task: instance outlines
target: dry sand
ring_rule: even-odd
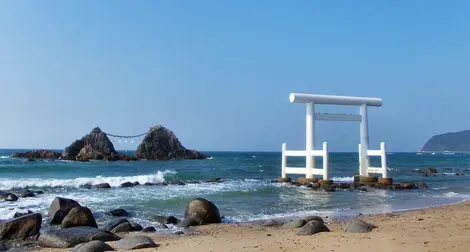
[[[383,252],[393,251],[402,252],[411,251],[415,252],[422,251],[450,252],[455,251],[470,252],[470,201],[461,203],[419,210],[415,210],[397,213],[372,216],[359,217],[379,227],[369,233],[355,234],[343,232],[342,223],[327,223],[332,232],[315,234],[310,236],[296,236],[297,229],[285,229],[278,227],[271,227],[267,228],[243,224],[228,224],[210,225],[193,228],[198,234],[166,237],[146,234],[154,239],[160,246],[157,251],[199,251],[203,252],[236,251],[331,251],[341,252],[346,251],[356,252],[377,251]],[[41,251],[70,251],[66,249],[41,249]],[[156,248],[136,250],[134,251],[156,251]],[[114,242],[110,242],[111,247]]]

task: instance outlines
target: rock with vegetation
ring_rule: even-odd
[[[145,137],[142,142],[138,147],[136,151],[136,159],[155,160],[162,160],[185,159],[206,159],[207,156],[195,150],[186,149],[180,142],[174,133],[170,130],[163,126],[159,125],[151,128]]]
[[[436,135],[432,136],[425,144],[422,149],[422,151],[444,152],[445,151],[470,151],[470,130],[465,130],[463,131],[453,132]]]

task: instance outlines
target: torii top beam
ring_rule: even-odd
[[[382,107],[382,99],[380,98],[359,97],[349,96],[324,95],[312,94],[294,93],[290,93],[289,99],[291,103],[309,103],[320,104],[343,105],[351,105],[358,106],[365,105],[369,106]]]

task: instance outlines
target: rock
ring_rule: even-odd
[[[85,161],[97,159],[98,160],[106,160],[110,161],[123,160],[127,161],[136,160],[135,158],[117,152],[114,147],[112,143],[104,132],[98,127],[95,127],[91,132],[80,139],[75,141],[65,149],[61,155],[61,158],[65,160],[70,160]]]
[[[27,162],[32,162],[36,161],[36,160],[32,158],[28,158],[24,161]]]
[[[22,153],[15,153],[10,157],[17,158],[27,158],[25,159],[32,161],[36,161],[33,159],[58,159],[61,155],[60,153],[48,150],[33,150],[35,151],[30,151]]]
[[[131,225],[133,229],[133,231],[142,231],[143,229],[143,228],[140,224],[136,223],[131,223]]]
[[[5,197],[5,201],[17,201],[18,199],[18,198],[15,194],[11,193],[10,193]]]
[[[260,226],[265,227],[270,227],[279,226],[283,224],[279,222],[274,220],[268,220],[265,222]]]
[[[16,218],[26,215],[34,213],[30,210],[27,210],[29,211],[25,213],[17,212],[15,213],[13,218]]]
[[[282,225],[283,228],[291,229],[303,227],[307,222],[303,219],[299,219],[297,220],[293,220]]]
[[[176,225],[179,227],[187,228],[191,226],[195,226],[200,225],[200,222],[193,217],[189,217],[184,219],[179,223]]]
[[[4,243],[2,243],[4,242],[0,243],[0,251],[7,251],[8,249]]]
[[[50,224],[54,225],[59,224],[61,224],[66,215],[69,213],[72,208],[81,206],[79,203],[74,200],[66,198],[58,197],[56,197],[52,202],[48,212],[48,216],[50,217]]]
[[[129,221],[127,219],[123,218],[124,219],[120,219],[114,220],[110,222],[103,228],[101,229],[104,231],[109,232],[119,225],[123,223],[128,223]]]
[[[112,187],[107,183],[99,183],[101,184],[97,184],[93,185],[93,188],[95,188],[108,189]]]
[[[182,235],[186,234],[182,231],[177,231],[172,234],[178,235]]]
[[[134,187],[135,185],[133,183],[129,182],[125,182],[120,185],[121,188]]]
[[[156,232],[156,229],[153,227],[146,227],[141,231],[144,232]]]
[[[128,222],[125,222],[121,223],[112,229],[111,232],[114,233],[129,232],[134,231],[133,228],[132,224]]]
[[[42,215],[38,213],[32,213],[34,214],[29,214],[2,222],[0,222],[0,241],[20,239],[24,239],[38,234],[41,227],[42,221]]]
[[[200,225],[205,224],[217,223],[221,223],[221,219],[219,209],[211,202],[203,198],[196,198],[191,200],[186,207],[185,212],[185,219],[192,218],[196,220]]]
[[[430,174],[434,174],[438,173],[438,172],[436,168],[428,168],[424,170],[423,173]]]
[[[313,220],[315,220],[319,222],[324,223],[324,220],[319,216],[308,216],[304,218],[303,218],[307,223]]]
[[[106,214],[113,216],[121,217],[122,216],[129,216],[129,214],[126,210],[122,209],[115,209],[110,211]]]
[[[137,186],[141,184],[137,181],[134,181],[133,184],[135,186]]]
[[[81,243],[77,245],[71,249],[71,252],[98,252],[111,251],[115,251],[112,247],[102,241],[94,240],[86,243]]]
[[[32,191],[26,190],[28,191],[23,192],[21,195],[22,198],[31,197],[35,197],[35,195]]]
[[[327,226],[323,223],[315,220],[312,220],[303,226],[297,233],[299,235],[312,235],[321,232],[330,232],[330,231]]]
[[[63,220],[61,224],[62,229],[63,228],[67,228],[81,226],[88,226],[97,228],[97,224],[91,211],[87,207],[83,207],[79,206],[81,207],[75,207],[70,210],[70,211]]]
[[[88,242],[93,240],[97,240],[105,242],[110,241],[115,241],[120,240],[120,237],[110,233],[102,231],[96,228],[92,227],[80,226],[82,227],[74,227],[62,229],[49,230],[41,233],[39,237],[38,242],[41,247],[56,248],[70,248],[75,246],[81,243]]]
[[[153,215],[155,216],[151,216],[150,219],[151,221],[156,222],[163,224],[177,224],[182,221],[173,216],[165,216]]]
[[[353,233],[362,233],[371,232],[373,228],[376,228],[376,226],[359,219],[355,219],[348,220],[344,228],[345,233],[346,232]]]
[[[187,149],[182,145],[173,132],[165,127],[159,125],[151,128],[141,143],[138,147],[135,155],[137,159],[156,160],[186,159],[206,159],[207,156],[194,150]]]
[[[152,239],[146,236],[140,235],[136,235],[138,236],[133,236],[127,237],[116,242],[115,245],[116,248],[121,249],[131,250],[135,249],[150,248],[157,247],[157,246]]]

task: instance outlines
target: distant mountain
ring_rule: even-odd
[[[425,144],[422,149],[422,151],[433,151],[437,152],[442,151],[470,151],[470,130],[466,130],[464,131],[454,132],[436,135],[430,138]]]

